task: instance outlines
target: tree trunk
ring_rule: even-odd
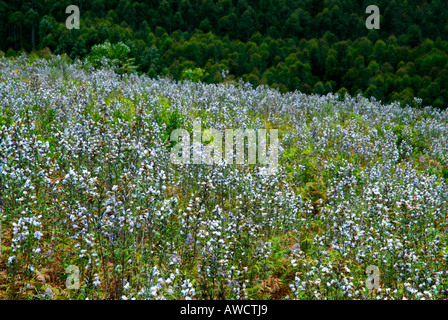
[[[35,47],[35,27],[33,22],[32,27],[32,31],[31,35],[32,43],[32,49],[36,48]]]

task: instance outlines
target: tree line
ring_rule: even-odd
[[[138,72],[154,77],[158,75],[181,79],[186,70],[203,69],[202,80],[209,83],[233,79],[242,79],[254,85],[266,84],[284,91],[297,90],[307,93],[347,92],[353,95],[360,93],[387,102],[395,100],[414,105],[414,97],[422,98],[423,104],[446,108],[448,101],[448,2],[441,0],[372,1],[332,0],[150,0],[143,1],[123,0],[73,0],[67,1],[9,0],[0,2],[0,49],[10,56],[25,51],[38,51],[47,48],[56,54],[66,53],[71,59],[82,59],[89,55],[96,44],[123,42],[130,50],[126,59],[131,58]],[[380,30],[367,30],[365,8],[371,4],[377,5],[381,11]],[[65,25],[67,15],[64,9],[70,5],[76,5],[80,8],[81,28],[68,30]],[[229,70],[229,76],[224,77],[223,70]]]

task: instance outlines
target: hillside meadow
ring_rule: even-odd
[[[448,203],[448,111],[422,106],[417,98],[413,107],[395,102],[388,104],[358,95],[307,95],[297,91],[284,93],[274,89],[226,79],[217,85],[132,74],[118,74],[109,68],[93,69],[88,63],[70,62],[61,55],[32,61],[25,54],[15,58],[0,58],[0,194],[1,213],[0,299],[375,299],[448,299],[447,259]],[[170,132],[181,127],[190,132],[195,119],[201,119],[203,129],[278,129],[279,143],[278,170],[275,175],[262,175],[263,166],[255,164],[225,165],[173,164],[170,160]]]

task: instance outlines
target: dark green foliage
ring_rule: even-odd
[[[89,55],[93,47],[109,41],[113,46],[121,42],[129,48],[128,56],[116,66],[117,72],[124,73],[135,71],[144,72],[153,77],[160,75],[181,80],[185,69],[201,68],[208,74],[200,80],[207,82],[219,82],[230,79],[242,79],[254,85],[266,84],[284,91],[297,89],[306,93],[324,94],[330,92],[346,91],[354,95],[360,93],[387,102],[397,100],[405,104],[412,104],[415,96],[423,99],[423,104],[446,109],[448,97],[448,2],[440,0],[408,1],[375,1],[381,12],[381,30],[368,30],[365,26],[365,8],[372,3],[368,1],[254,0],[206,0],[202,1],[182,0],[147,1],[128,0],[64,1],[51,0],[45,1],[24,0],[20,1],[0,1],[0,49],[8,56],[19,55],[22,49],[28,52],[48,49],[57,54],[65,53],[72,59],[82,59]],[[65,26],[66,15],[65,8],[70,4],[80,7],[80,30],[68,30]],[[231,73],[227,78],[221,76],[223,69]]]

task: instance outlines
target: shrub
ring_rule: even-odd
[[[201,81],[202,80],[207,76],[210,74],[206,73],[204,69],[198,68],[193,69],[189,68],[187,69],[185,69],[182,73],[181,79],[184,80],[189,80],[195,82]]]
[[[98,68],[108,66],[113,67],[116,73],[123,74],[128,74],[135,71],[138,67],[134,65],[135,59],[128,56],[130,51],[129,47],[125,44],[121,42],[115,44],[111,44],[108,40],[105,43],[93,46],[91,52],[88,56],[88,60],[93,66]]]

